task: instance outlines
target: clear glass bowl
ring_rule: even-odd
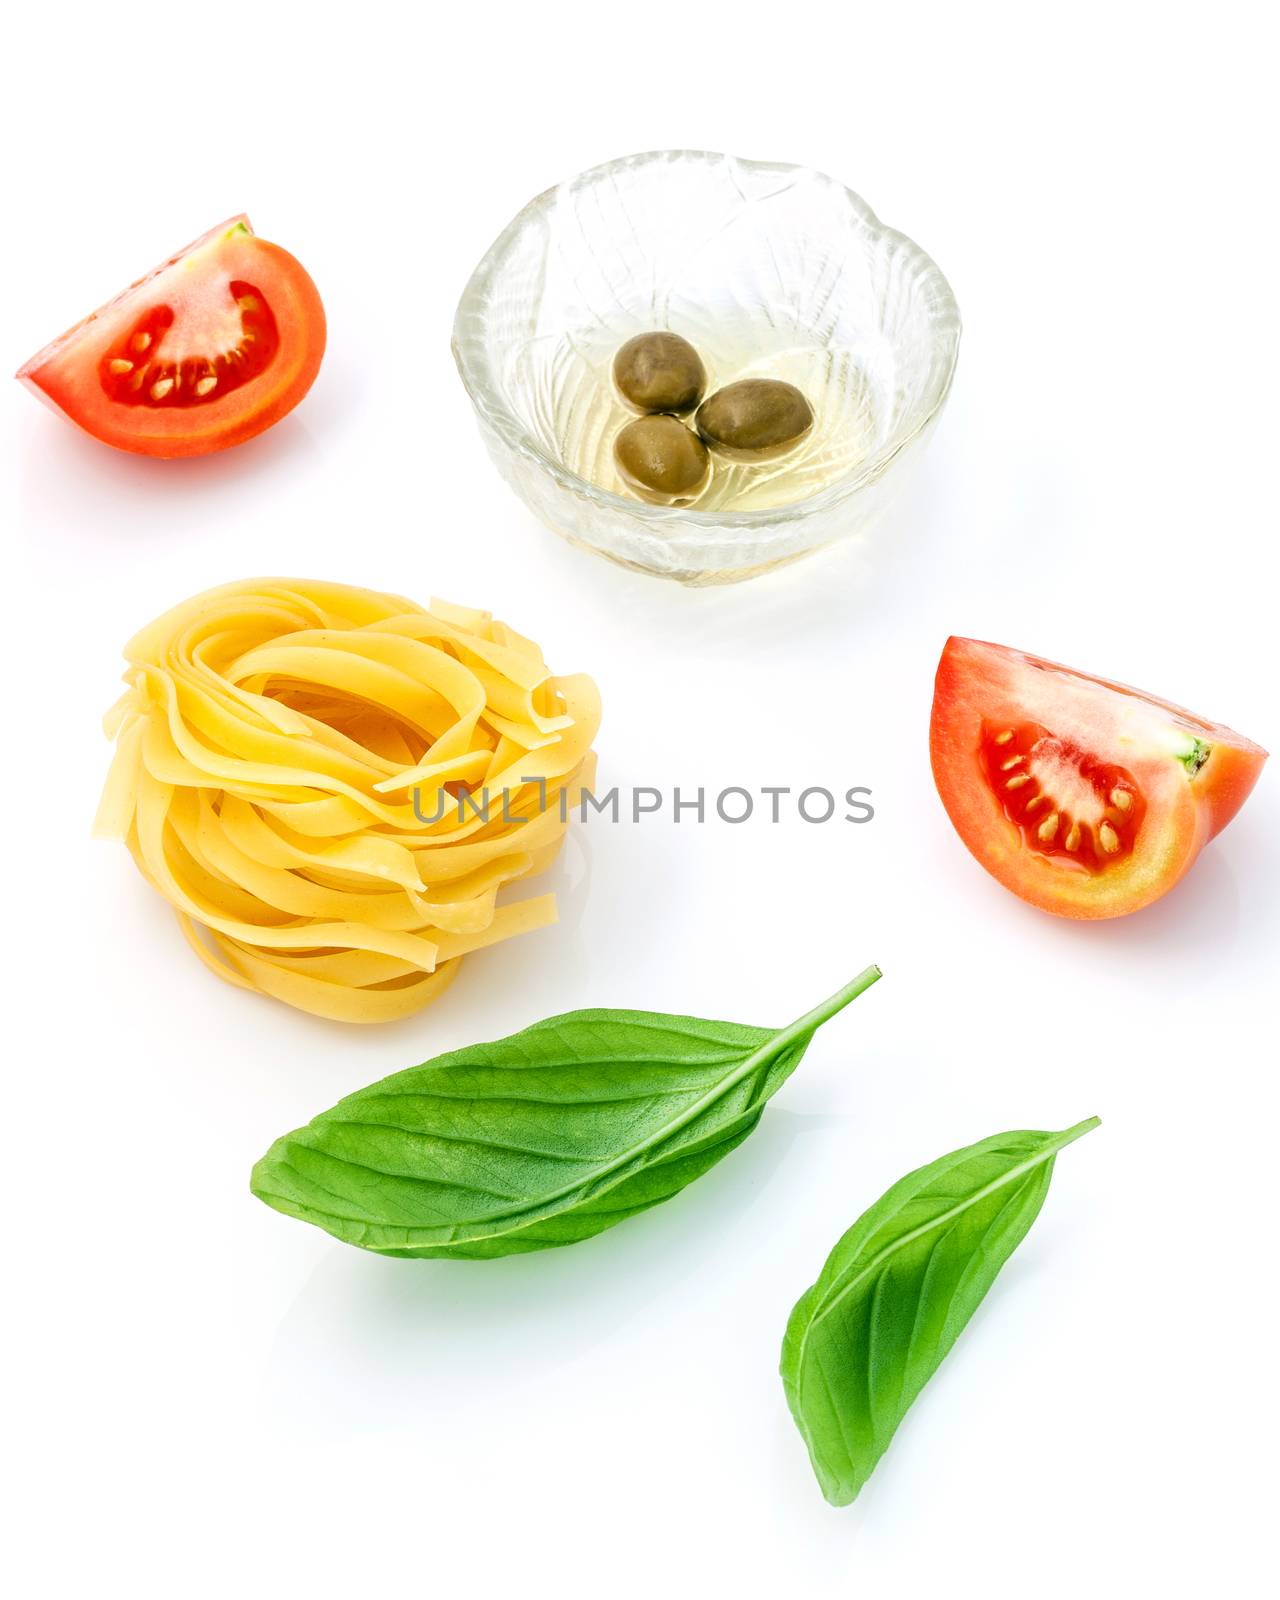
[[[566,539],[633,568],[693,585],[737,581],[868,529],[903,483],[907,461],[918,455],[948,393],[958,354],[960,318],[951,288],[931,259],[908,238],[881,223],[861,198],[830,177],[805,168],[692,151],[663,151],[616,159],[549,190],[528,204],[495,241],[462,293],[454,324],[453,351],[490,455],[503,476],[540,519]],[[693,508],[656,507],[628,495],[612,461],[612,437],[630,416],[611,386],[612,355],[627,338],[654,328],[671,328],[696,345],[708,369],[710,391],[740,376],[775,376],[797,384],[811,401],[816,426],[792,455],[764,465],[716,464],[712,484]]]

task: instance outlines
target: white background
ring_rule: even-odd
[[[165,465],[111,453],[10,388],[3,398],[7,557],[6,935],[11,941],[4,1155],[8,1360],[12,1593],[25,1596],[650,1595],[1257,1595],[1274,1507],[1276,772],[1168,900],[1124,922],[1080,926],[1032,912],[983,875],[956,840],[932,789],[926,745],[933,667],[949,631],[992,638],[1134,682],[1276,746],[1276,133],[1269,53],[1244,20],[1253,8],[954,6],[150,7],[27,7],[7,38],[3,358],[10,366],[200,230],[240,208],[312,270],[329,310],[330,349],[312,396],[272,434],[222,458]],[[606,702],[600,769],[610,783],[872,785],[873,825],[580,828],[555,874],[562,925],[473,958],[444,1002],[408,1023],[364,1031],[324,1024],[215,982],[119,849],[86,838],[108,752],[99,731],[127,636],[166,606],[209,585],[260,573],[320,576],[487,606],[543,643],[555,668],[594,672]],[[687,592],[591,560],[539,528],[489,469],[448,351],[453,306],[472,266],[519,205],[552,182],[615,154],[678,145],[809,163],[841,177],[936,256],[966,318],[957,385],[920,475],[865,555],[843,551],[734,590]],[[273,1137],[385,1072],[568,1007],[617,1003],[780,1024],[874,959],[886,979],[822,1033],[747,1145],[676,1201],[578,1248],[486,1264],[382,1261],[269,1211],[248,1194],[248,1168]],[[1105,1126],[1062,1157],[1044,1213],[851,1510],[825,1506],[774,1370],[786,1315],[847,1223],[903,1171],[999,1128],[1063,1126],[1097,1112]]]

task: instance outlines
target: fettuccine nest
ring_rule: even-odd
[[[144,628],[126,647],[128,690],[105,720],[118,745],[99,811],[98,831],[125,840],[147,880],[173,905],[193,947],[216,975],[314,1014],[358,1023],[408,1016],[438,996],[471,951],[555,920],[553,895],[498,905],[502,885],[541,871],[555,858],[582,788],[591,784],[600,697],[588,676],[553,677],[536,645],[484,612],[435,601],[426,609],[400,597],[310,580],[259,580],[228,585],[195,597]]]

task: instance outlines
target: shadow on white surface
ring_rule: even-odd
[[[625,613],[629,627],[640,630],[658,649],[667,644],[718,656],[728,651],[789,660],[797,631],[808,640],[842,637],[873,594],[878,608],[882,603],[881,585],[926,556],[928,542],[942,539],[946,477],[926,456],[915,479],[868,534],[818,551],[778,570],[737,584],[691,589],[628,570],[570,546],[527,514],[514,509],[507,537],[541,540],[543,560],[559,569],[564,587],[595,609]]]
[[[1064,939],[1090,942],[1094,948],[1156,964],[1203,954],[1220,960],[1239,940],[1242,928],[1240,895],[1234,872],[1225,852],[1210,843],[1181,882],[1152,905],[1129,916],[1098,922],[1081,922],[1058,918],[1055,923]]]
[[[188,535],[208,527],[208,502],[238,508],[268,491],[273,504],[278,489],[303,481],[343,446],[345,420],[359,400],[359,375],[343,369],[340,379],[328,368],[315,388],[290,414],[258,436],[232,448],[201,457],[159,460],[110,447],[33,400],[22,443],[19,483],[23,512],[22,526],[47,541],[50,529],[65,529],[69,545],[87,533],[150,540],[182,532]]]
[[[110,505],[118,499],[137,513],[140,507],[153,511],[158,503],[170,510],[227,483],[238,493],[260,475],[281,470],[303,470],[297,462],[317,449],[317,440],[308,424],[293,414],[259,437],[231,449],[208,456],[162,461],[115,449],[52,417],[43,418],[31,438],[22,482],[24,498],[38,510],[41,525],[57,522],[58,515],[89,504]],[[150,518],[141,518],[129,526],[146,526]]]
[[[768,1107],[755,1133],[716,1168],[671,1200],[595,1238],[572,1246],[484,1262],[386,1259],[333,1242],[277,1331],[264,1380],[263,1407],[279,1424],[339,1436],[421,1424],[468,1408],[468,1394],[479,1385],[492,1409],[494,1391],[538,1392],[554,1369],[583,1360],[641,1314],[650,1322],[656,1297],[668,1299],[673,1320],[684,1315],[685,1302],[705,1292],[726,1272],[740,1272],[751,1245],[753,1214],[779,1168],[797,1158],[793,1147],[829,1120]]]

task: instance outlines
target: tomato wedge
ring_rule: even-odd
[[[1164,700],[1000,645],[953,637],[947,642],[937,671],[931,725],[931,760],[938,793],[962,841],[991,874],[1021,898],[1046,911],[1073,918],[1109,918],[1128,914],[1159,899],[1186,873],[1204,845],[1229,822],[1252,791],[1268,752],[1222,725],[1206,721]]]
[[[326,319],[316,286],[296,258],[255,235],[245,215],[221,223],[42,350],[18,371],[17,378],[91,435],[122,450],[164,458],[204,455],[244,442],[282,418],[303,398],[317,374],[325,348]]]

